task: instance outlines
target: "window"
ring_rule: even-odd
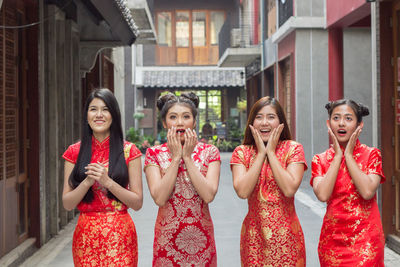
[[[179,47],[189,47],[189,12],[187,11],[179,11],[177,12],[176,13],[176,46]]]
[[[211,29],[211,45],[218,45],[218,35],[220,30],[223,25],[225,19],[224,16],[224,12],[223,12],[213,11],[215,12],[211,12],[211,21],[210,25]]]
[[[159,45],[172,46],[171,24],[171,13],[167,12],[160,12],[159,11],[157,20],[158,22],[158,43]]]
[[[202,46],[206,46],[206,16],[205,12],[193,12],[192,29],[193,46],[196,47]]]

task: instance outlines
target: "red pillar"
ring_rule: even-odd
[[[329,29],[328,34],[328,44],[329,76],[329,101],[340,99],[342,99],[344,94],[343,93],[343,30],[340,28],[333,29]]]

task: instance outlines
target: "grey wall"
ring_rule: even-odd
[[[324,107],[328,100],[329,91],[328,60],[328,33],[324,30],[296,30],[296,45],[295,52],[296,56],[295,65],[296,107],[296,140],[303,145],[307,162],[310,167],[312,157],[316,154],[325,151],[328,147],[328,137],[326,125],[327,113]],[[304,179],[310,179],[309,171],[304,177]]]
[[[303,0],[301,1],[296,1],[295,4],[295,15],[298,16],[309,16],[320,17],[324,16],[324,2],[326,1],[316,0]]]
[[[370,110],[370,114],[372,114],[372,84],[371,71],[372,73],[371,64],[371,38],[370,29],[348,28],[343,31],[343,49],[344,81],[344,97],[355,100],[356,102],[360,102],[368,106]],[[372,146],[372,115],[363,118],[364,122],[364,126],[363,131],[360,137],[360,142]]]

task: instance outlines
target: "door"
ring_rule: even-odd
[[[18,214],[18,172],[18,120],[18,90],[17,67],[17,42],[18,34],[17,30],[9,29],[0,29],[0,128],[0,158],[1,162],[0,173],[0,195],[1,199],[0,206],[1,245],[1,255],[3,255],[18,245],[19,241]],[[17,25],[17,15],[16,10],[10,0],[3,4],[0,15],[0,23],[3,25]]]
[[[395,156],[395,169],[394,173],[395,193],[395,234],[400,236],[400,72],[399,74],[400,66],[400,2],[398,2],[394,5],[393,14],[393,37],[394,56],[393,54],[394,62],[394,85],[393,87],[395,120],[394,125],[395,132],[394,134]]]

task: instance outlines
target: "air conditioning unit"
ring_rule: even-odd
[[[241,29],[239,28],[233,28],[232,30],[231,28],[231,33],[230,37],[231,39],[230,44],[231,42],[231,47],[240,47],[241,41]]]

